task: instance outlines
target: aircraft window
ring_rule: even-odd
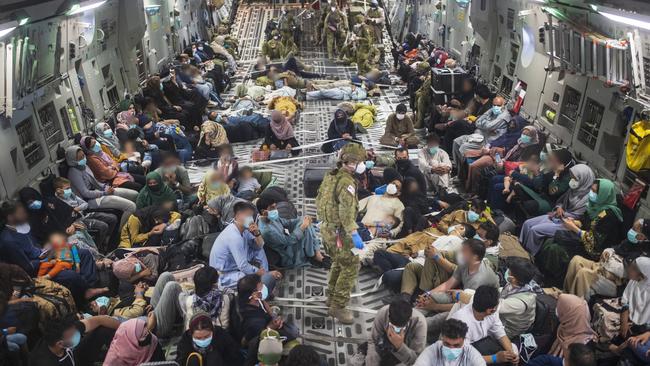
[[[646,87],[646,93],[650,95],[650,58],[644,56],[643,61],[643,68],[645,77]]]
[[[513,82],[510,78],[504,77],[503,77],[500,90],[501,92],[502,93],[507,96],[511,94],[510,93],[513,87]]]
[[[480,8],[483,12],[484,11],[487,9],[487,0],[481,0],[480,4]]]
[[[528,68],[532,63],[535,53],[535,35],[531,27],[525,24],[522,28],[522,40],[521,59],[521,63],[524,68]]]
[[[48,148],[52,148],[59,142],[63,141],[63,137],[57,117],[56,110],[52,101],[40,109],[38,113],[42,132],[45,137]]]
[[[587,100],[583,113],[583,117],[578,136],[578,140],[582,142],[591,149],[595,149],[604,111],[604,106],[589,98]]]
[[[44,153],[40,144],[36,140],[31,117],[16,125],[16,130],[22,150],[24,158],[29,168],[33,167],[44,158]]]
[[[581,97],[581,93],[570,86],[566,86],[564,94],[564,98],[562,103],[561,114],[558,123],[563,126],[572,131],[574,130],[577,118],[580,105]]]

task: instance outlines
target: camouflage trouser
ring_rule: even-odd
[[[341,46],[340,48],[340,43],[342,42],[338,33],[327,31],[325,37],[326,35],[327,50],[328,56],[331,60],[332,59],[339,53]]]
[[[414,128],[424,128],[424,121],[425,117],[429,114],[430,103],[430,99],[428,94],[417,95],[416,106],[416,120],[414,123]]]
[[[328,285],[328,295],[331,306],[344,307],[348,304],[352,290],[356,282],[359,269],[359,260],[358,256],[354,255],[351,250],[353,246],[351,238],[348,234],[344,234],[341,239],[343,244],[342,248],[337,248],[337,231],[336,227],[327,225],[321,225],[321,234],[324,246],[332,259],[332,263]]]
[[[409,263],[405,266],[402,277],[401,293],[413,294],[418,287],[421,291],[428,291],[438,286],[449,279],[452,274],[447,272],[432,258],[426,258],[424,265],[414,262]],[[443,251],[443,255],[446,259],[451,260],[452,255],[448,255]]]

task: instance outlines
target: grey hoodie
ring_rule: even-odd
[[[92,172],[87,166],[83,167],[78,165],[77,156],[77,152],[82,149],[77,145],[73,145],[66,149],[65,154],[66,162],[70,168],[68,172],[68,179],[70,180],[72,189],[75,194],[86,200],[99,198],[104,196],[106,185],[97,181]]]

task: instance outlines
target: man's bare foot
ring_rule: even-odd
[[[86,290],[85,295],[85,299],[90,299],[98,295],[108,292],[110,290],[106,287],[102,287],[104,288],[91,288]]]

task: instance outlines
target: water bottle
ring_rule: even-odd
[[[499,153],[496,153],[495,156],[495,160],[497,164],[500,164],[501,162],[501,157]]]

